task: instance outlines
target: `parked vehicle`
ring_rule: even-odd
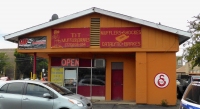
[[[200,81],[200,75],[189,75],[189,77],[187,81],[188,81],[187,83],[187,87],[191,82],[196,81]]]
[[[98,86],[105,85],[105,81],[98,79],[93,78],[92,81],[92,85],[94,86]],[[90,83],[91,79],[81,79],[78,84],[80,86],[87,85],[87,86],[91,85],[91,81]]]
[[[195,81],[191,83],[190,83],[187,88],[186,91],[185,91],[180,103],[180,108],[178,109],[200,109],[200,92],[199,94],[200,90],[200,83],[199,81]]]
[[[11,81],[6,81],[0,82],[0,109],[92,109],[92,104],[90,100],[85,97],[81,95],[72,93],[71,91],[65,88],[51,82],[46,81],[34,80],[13,80]]]
[[[176,80],[177,84],[177,98],[181,98],[184,93],[184,91],[185,91],[187,87],[187,83],[186,80],[182,79],[178,79]]]
[[[1,76],[0,81],[9,81],[11,79],[8,77],[2,77]]]

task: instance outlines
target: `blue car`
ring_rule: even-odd
[[[190,83],[187,88],[186,91],[185,91],[180,103],[180,109],[200,109],[200,83],[199,81],[195,81],[195,82]]]

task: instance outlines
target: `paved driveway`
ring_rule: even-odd
[[[174,106],[166,107],[158,106],[144,105],[129,105],[119,104],[121,105],[108,104],[102,105],[104,104],[94,104],[93,107],[94,105],[94,109],[178,109],[178,106]]]
[[[93,105],[94,109],[180,109],[178,108],[179,106],[180,101],[179,99],[176,106],[171,106],[167,107],[152,105],[143,105],[129,104],[96,104],[94,103]]]

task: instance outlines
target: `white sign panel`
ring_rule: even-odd
[[[76,70],[65,70],[65,79],[76,79]]]
[[[160,73],[156,75],[154,79],[154,81],[155,85],[159,88],[164,88],[168,86],[169,82],[170,81],[168,76],[164,73]]]

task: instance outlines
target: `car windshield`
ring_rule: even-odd
[[[56,91],[62,95],[74,94],[72,93],[74,92],[72,92],[66,88],[58,85],[54,83],[49,82],[47,83],[43,83],[46,85],[52,88]]]
[[[184,95],[183,99],[189,102],[197,104],[200,104],[200,92],[199,94],[200,90],[200,86],[199,83],[197,84],[193,84],[189,85]]]

